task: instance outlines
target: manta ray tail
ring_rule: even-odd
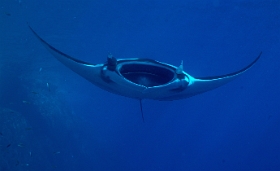
[[[142,121],[145,122],[144,119],[143,111],[142,104],[142,99],[138,100],[140,101],[140,106],[142,117]]]

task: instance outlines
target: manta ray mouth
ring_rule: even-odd
[[[124,64],[120,67],[119,72],[123,77],[132,82],[136,84],[148,87],[160,86],[166,84],[170,82],[175,78],[176,74],[174,70],[168,67],[163,65],[147,64],[142,63],[138,64],[134,63],[130,63],[128,64]]]

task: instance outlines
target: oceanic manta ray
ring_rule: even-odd
[[[179,67],[166,63],[165,63],[150,59],[137,58],[117,59],[110,54],[109,54],[105,63],[97,64],[91,64],[72,57],[60,51],[49,44],[44,40],[29,26],[31,30],[40,41],[49,51],[52,54],[62,63],[69,68],[95,85],[112,93],[140,100],[140,105],[142,99],[165,100],[175,100],[187,98],[219,87],[231,81],[245,72],[253,66],[259,59],[262,53],[261,52],[254,61],[244,68],[238,71],[228,74],[219,76],[200,78],[193,77],[183,70],[183,61]]]

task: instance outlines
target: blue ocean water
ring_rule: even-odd
[[[69,1],[1,0],[0,7],[0,171],[17,170],[21,171],[78,170],[84,171],[93,170],[131,171],[186,170],[222,170],[237,171],[280,170],[280,105],[279,98],[280,74],[279,69],[280,41],[280,0],[236,0],[232,1],[210,0],[167,1],[153,0],[135,0]],[[256,65],[240,77],[228,84],[212,91],[183,100],[166,102],[147,100],[143,100],[145,123],[142,122],[139,101],[112,94],[96,87],[61,64],[44,48],[28,28],[27,22],[47,41],[56,48],[78,59],[93,63],[101,63],[105,61],[108,53],[112,53],[116,58],[150,58],[177,66],[184,60],[184,70],[190,74],[197,77],[221,75],[236,71],[248,65],[262,51],[263,55]]]

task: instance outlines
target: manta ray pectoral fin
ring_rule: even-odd
[[[192,78],[191,82],[189,86],[186,91],[191,95],[191,94],[195,95],[198,94],[214,89],[223,85],[231,81],[242,74],[253,66],[259,59],[262,53],[261,51],[260,53],[256,59],[254,61],[244,68],[240,70],[229,74],[218,76],[211,77],[197,78]]]
[[[84,65],[92,65],[90,64],[85,62],[72,57],[58,50],[49,44],[38,35],[29,25],[28,26],[30,29],[34,34],[40,41],[49,51],[50,52],[61,62],[64,63],[66,62],[67,64],[66,60],[68,60],[72,62],[77,63]]]
[[[103,64],[96,64],[96,65],[85,62],[72,57],[58,50],[49,44],[44,40],[28,25],[30,29],[39,40],[50,53],[58,60],[66,66],[78,74],[85,78],[91,82],[96,83],[98,86],[98,82],[102,82],[102,81],[99,75],[100,75],[100,71]]]
[[[187,78],[188,86],[178,93],[171,94],[164,97],[158,98],[158,100],[176,100],[191,97],[211,90],[221,86],[231,81],[245,72],[249,69],[260,59],[262,52],[260,52],[260,53],[256,59],[247,66],[240,70],[229,74],[219,76],[209,77],[200,78],[196,77],[196,78],[186,73],[184,73]]]

